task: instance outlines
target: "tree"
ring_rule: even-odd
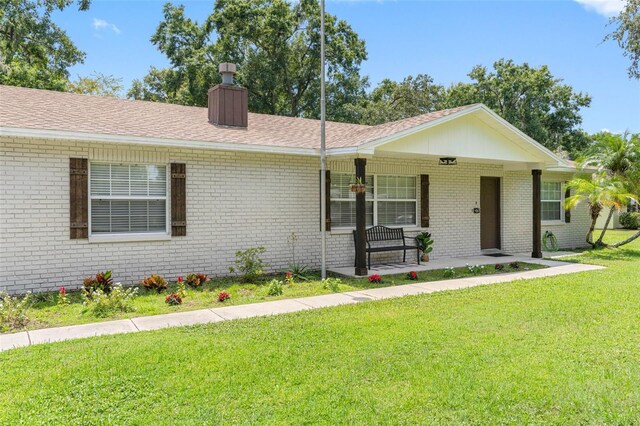
[[[238,83],[250,90],[249,109],[254,112],[315,118],[319,116],[320,54],[320,8],[316,0],[301,0],[293,3],[283,0],[219,0],[215,4],[213,13],[201,24],[184,16],[184,6],[165,5],[163,18],[151,40],[170,61],[172,67],[162,70],[154,69],[141,81],[135,81],[128,95],[133,98],[203,106],[207,104],[207,90],[220,81],[216,66],[223,61],[239,64]],[[327,66],[327,104],[328,118],[340,121],[349,121],[351,112],[344,106],[356,102],[363,96],[367,81],[359,75],[360,64],[366,59],[365,44],[345,21],[326,14]]]
[[[629,174],[629,177],[626,183],[627,190],[631,195],[633,199],[636,203],[640,203],[640,165],[635,171]],[[640,230],[628,238],[624,240],[607,246],[609,248],[617,248],[627,244],[631,242],[640,237]]]
[[[107,75],[97,72],[95,72],[87,77],[78,76],[77,80],[68,82],[67,87],[68,92],[101,96],[119,97],[123,87],[121,78],[117,78],[111,75]]]
[[[68,78],[68,67],[83,62],[85,54],[76,47],[64,31],[53,22],[51,15],[56,9],[61,11],[75,2],[75,0],[0,0],[0,84],[46,89],[62,91],[66,89]],[[77,3],[79,10],[88,10],[90,0],[79,0]]]
[[[435,84],[431,76],[419,73],[416,77],[408,76],[400,82],[396,82],[389,79],[384,80],[368,95],[358,104],[349,106],[355,119],[361,124],[375,125],[390,121],[398,120],[434,111],[442,108],[445,97],[445,87]]]
[[[596,242],[593,241],[593,235],[598,217],[604,208],[614,208],[619,209],[634,196],[627,191],[624,183],[615,178],[602,174],[594,174],[589,178],[575,177],[567,184],[568,188],[573,189],[574,195],[569,197],[564,201],[567,208],[575,208],[579,203],[586,202],[588,207],[591,219],[591,223],[586,238],[586,242],[595,248],[603,246],[602,241]]]
[[[453,107],[482,102],[516,127],[551,150],[558,152],[564,150],[572,157],[588,142],[583,133],[578,127],[583,120],[579,110],[590,105],[591,99],[589,95],[577,92],[569,85],[562,84],[562,80],[554,77],[545,65],[535,69],[526,63],[518,65],[511,60],[501,59],[493,64],[494,72],[489,72],[485,66],[475,66],[468,75],[474,82],[453,84],[447,91],[447,107]]]
[[[629,65],[628,72],[630,78],[640,79],[640,0],[627,0],[623,9],[618,16],[611,18],[610,24],[617,24],[617,28],[611,33],[606,36],[605,40],[613,40],[617,42],[619,47],[623,49],[623,54],[631,59],[631,64]]]
[[[623,135],[607,132],[601,132],[594,135],[592,145],[587,149],[586,154],[581,160],[582,167],[596,167],[598,171],[608,177],[617,179],[627,186],[628,192],[631,192],[629,185],[632,176],[638,171],[640,171],[640,138],[636,135],[630,135],[627,131]],[[603,239],[607,231],[610,222],[617,207],[611,206],[603,229],[595,245],[602,245]]]

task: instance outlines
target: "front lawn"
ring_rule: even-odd
[[[602,270],[365,303],[285,315],[33,346],[0,353],[0,424],[347,424],[640,424],[640,239],[622,249],[593,251],[575,257],[574,261],[603,264],[609,268]],[[621,238],[624,232],[616,231],[610,237]]]
[[[257,284],[243,283],[237,278],[216,278],[195,289],[186,286],[187,296],[183,298],[183,304],[179,306],[170,306],[165,303],[165,296],[178,290],[176,282],[170,283],[167,289],[163,290],[160,294],[140,288],[139,295],[132,301],[132,312],[119,312],[103,317],[97,317],[87,310],[83,303],[82,293],[78,291],[67,293],[69,305],[58,305],[58,293],[53,293],[34,295],[36,301],[27,313],[30,320],[26,326],[12,331],[78,324],[159,314],[275,300],[319,295],[331,293],[334,289],[328,288],[320,279],[318,273],[310,273],[307,281],[298,279],[292,286],[283,285],[283,294],[275,296],[268,295],[268,282],[274,277],[267,277],[259,280]],[[342,292],[369,288],[391,286],[416,282],[425,282],[487,274],[506,273],[544,268],[542,265],[518,262],[518,268],[514,269],[507,264],[499,272],[492,263],[483,268],[463,267],[447,271],[443,269],[417,273],[417,281],[411,281],[404,275],[382,276],[382,283],[370,283],[367,278],[343,278],[335,290]],[[218,302],[218,294],[223,291],[229,293],[230,298],[223,303]]]

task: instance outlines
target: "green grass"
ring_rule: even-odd
[[[607,265],[603,270],[295,313],[286,315],[34,346],[0,353],[0,424],[332,424],[640,424],[640,240],[622,249],[593,251],[574,257],[575,261]],[[608,238],[622,238],[625,232],[615,231]]]
[[[36,303],[28,310],[29,324],[23,329],[35,329],[48,327],[61,326],[168,313],[231,305],[236,305],[283,299],[318,295],[331,293],[320,280],[318,274],[311,273],[308,281],[299,280],[292,286],[284,286],[284,293],[280,296],[271,296],[267,294],[268,282],[272,277],[263,279],[259,284],[240,283],[237,279],[232,278],[214,279],[196,289],[189,288],[181,306],[170,306],[165,303],[165,296],[177,290],[177,283],[170,283],[169,288],[160,294],[141,288],[139,295],[133,302],[133,312],[118,313],[105,318],[97,318],[83,306],[81,292],[68,292],[70,305],[57,305],[57,293],[52,293],[36,295]],[[339,288],[340,292],[369,288],[399,285],[411,282],[403,275],[383,276],[383,282],[379,284],[369,283],[367,278],[343,278]],[[444,269],[418,273],[418,282],[426,282],[447,279]],[[488,265],[476,275],[515,272],[507,264],[502,272],[496,271],[493,265]],[[473,275],[465,267],[455,269],[455,279]],[[218,302],[217,295],[223,291],[228,292],[232,298],[222,304]],[[544,266],[520,262],[519,270],[544,268]]]

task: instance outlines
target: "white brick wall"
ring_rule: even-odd
[[[261,245],[267,249],[264,258],[271,263],[271,270],[283,270],[291,261],[291,248],[286,239],[294,231],[297,235],[296,256],[314,268],[319,267],[320,260],[318,159],[300,156],[236,153],[204,150],[156,148],[17,138],[1,138],[0,146],[0,289],[16,293],[32,290],[53,290],[62,285],[72,288],[80,285],[83,278],[99,271],[111,269],[117,282],[136,283],[145,275],[157,272],[171,279],[192,271],[224,276],[233,262],[235,251]],[[170,241],[114,243],[90,243],[86,240],[69,240],[69,157],[81,157],[97,160],[135,162],[183,162],[187,164],[187,236],[174,238]],[[506,251],[531,251],[531,177],[529,173],[503,172],[501,165],[461,164],[455,167],[440,167],[433,161],[373,159],[367,163],[367,173],[430,174],[431,206],[431,230],[435,241],[433,258],[478,254],[480,250],[480,216],[471,212],[479,200],[479,176],[499,176],[503,178],[503,244]],[[350,232],[334,231],[328,238],[329,266],[353,265],[353,240]],[[584,234],[578,227],[586,223],[579,214],[574,214],[572,224],[552,229],[566,245],[578,245]],[[354,160],[330,161],[330,170],[352,173]],[[407,233],[414,236],[418,229]]]

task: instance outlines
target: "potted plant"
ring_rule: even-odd
[[[419,248],[422,253],[421,260],[427,262],[429,261],[429,253],[431,253],[433,249],[432,245],[434,242],[431,238],[431,234],[425,231],[418,234],[415,238]]]
[[[366,190],[366,186],[363,182],[361,177],[358,177],[355,182],[356,183],[352,183],[350,188],[351,192],[358,193],[364,193]]]

